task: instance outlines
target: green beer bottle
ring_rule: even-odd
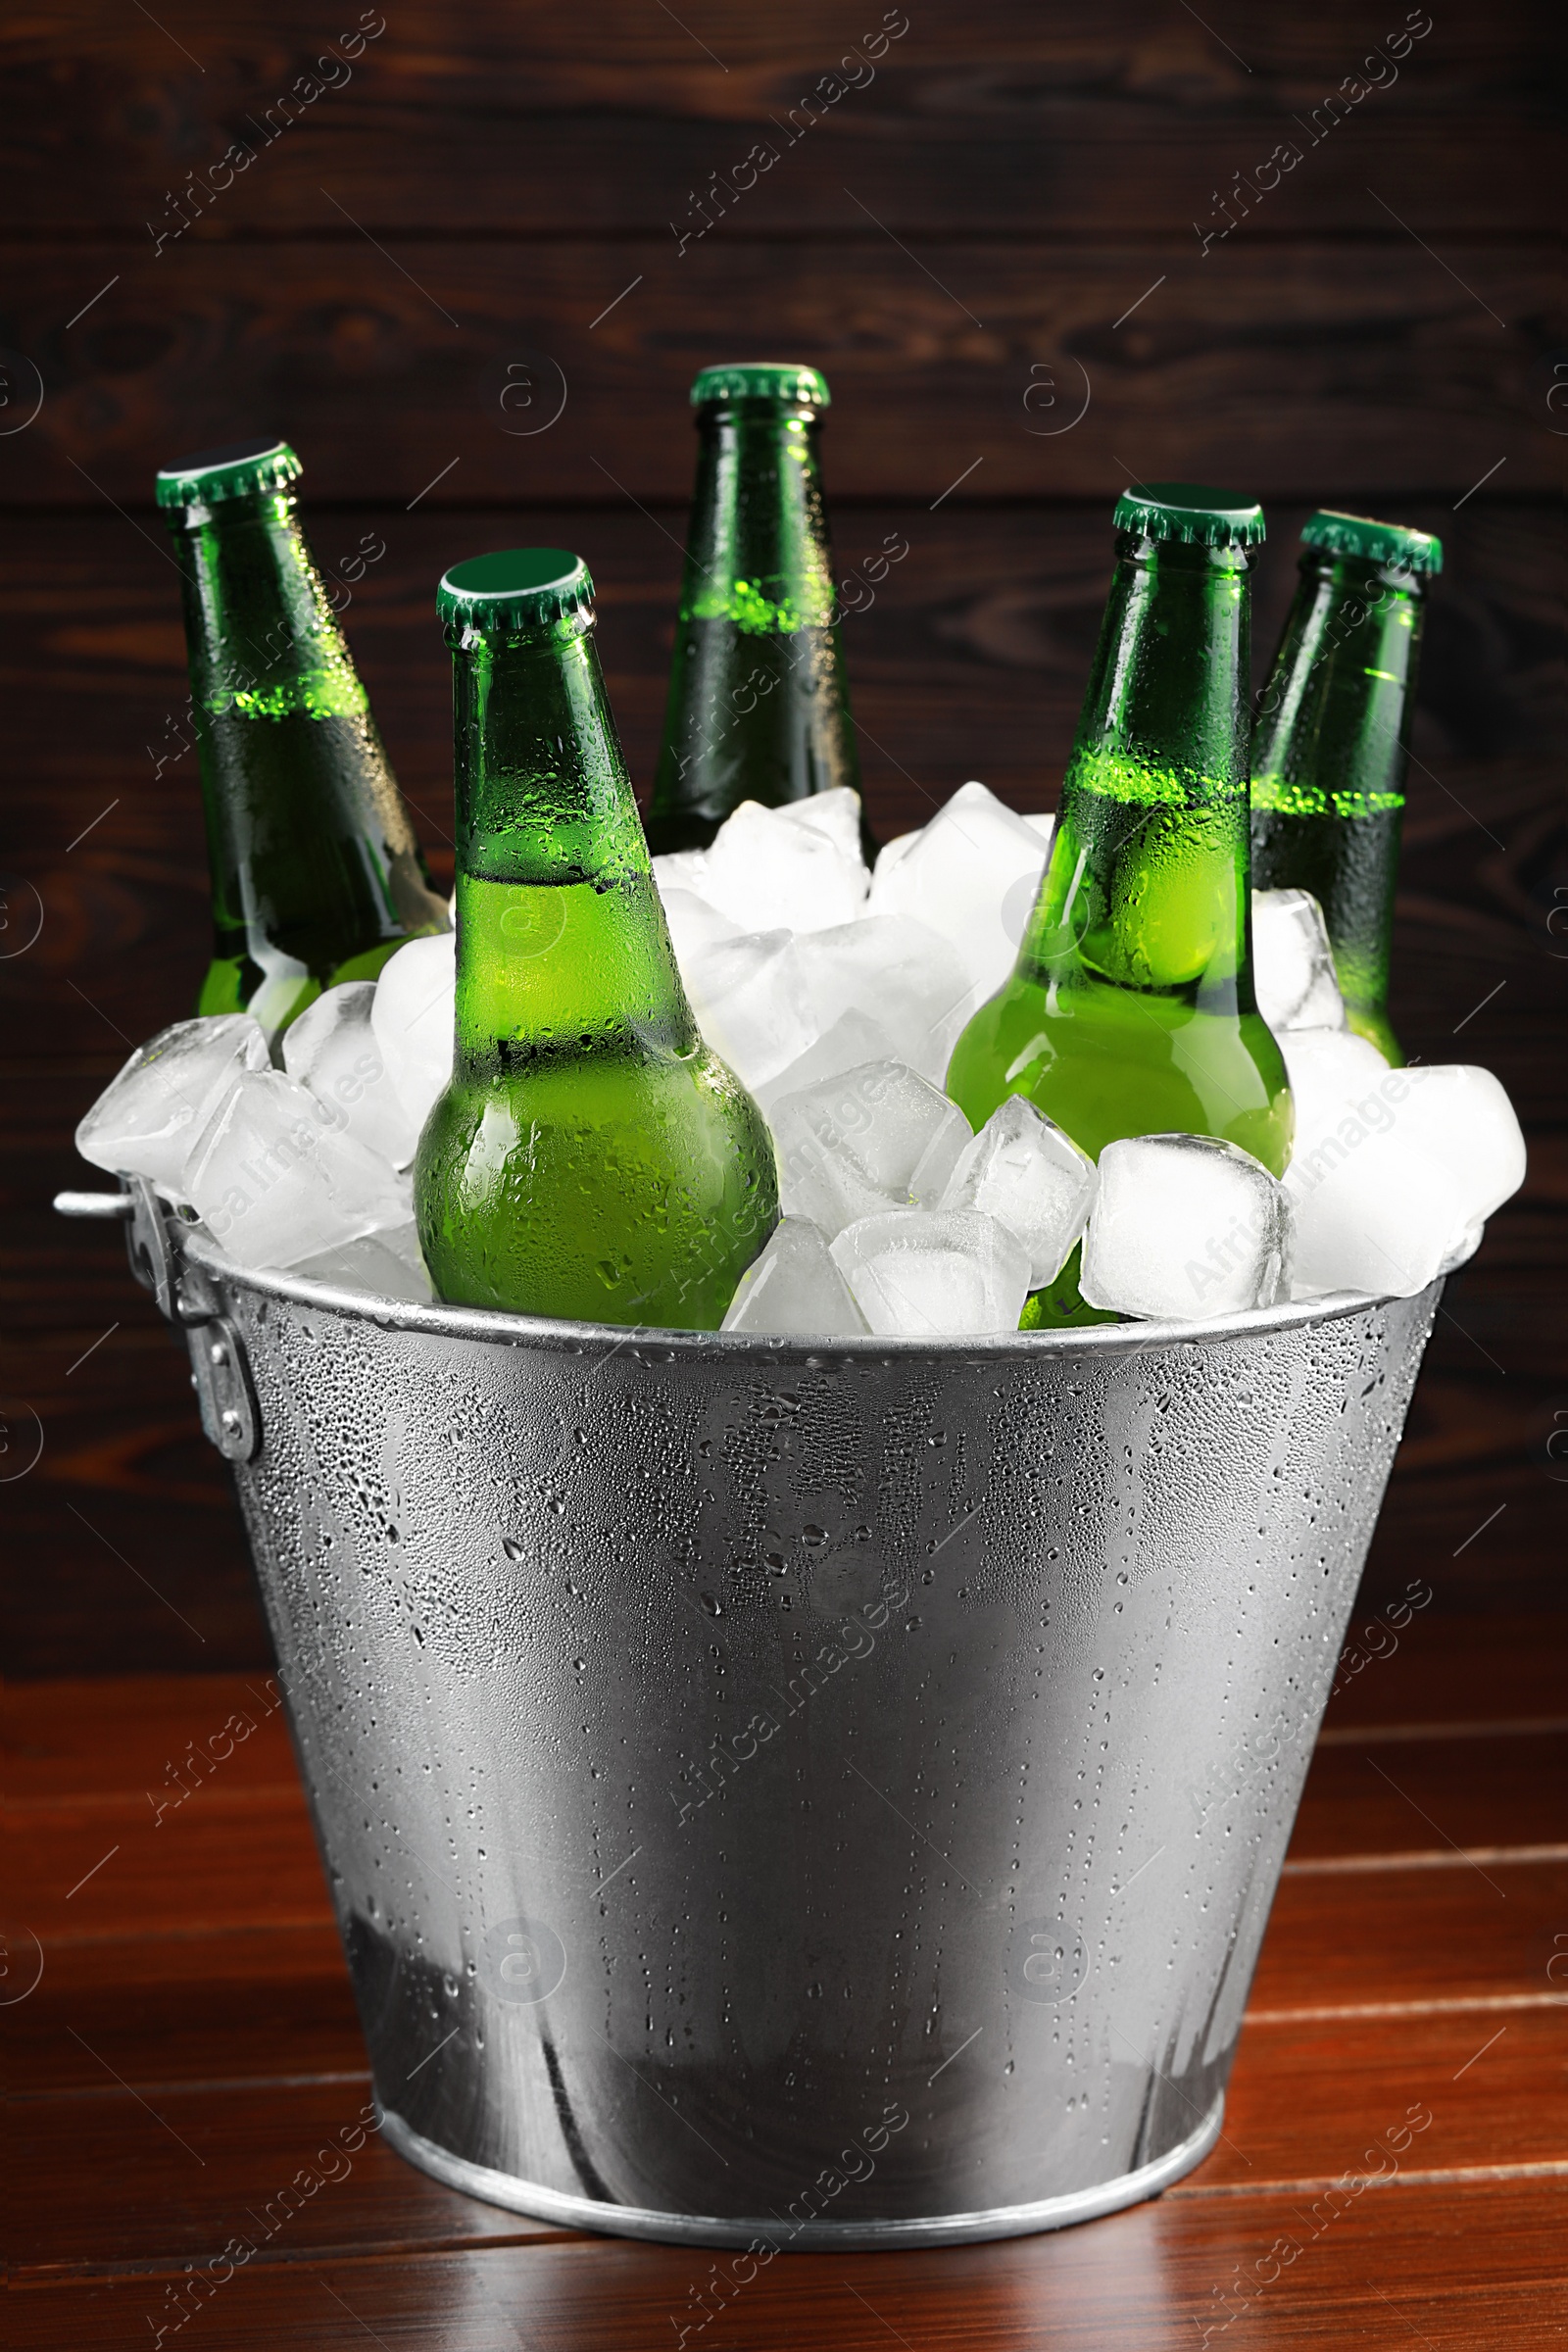
[[[1404,1061],[1386,1013],[1395,892],[1412,714],[1428,578],[1442,570],[1441,541],[1420,530],[1321,511],[1303,528],[1299,580],[1267,684],[1259,698],[1251,746],[1251,826],[1254,886],[1305,888],[1322,904],[1350,1026],[1397,1067]]]
[[[593,585],[581,561],[564,551],[529,549],[460,564],[442,579],[436,603],[453,656],[458,854],[456,1047],[452,1081],[426,1121],[416,1161],[415,1199],[421,1250],[439,1296],[451,1301],[602,1322],[713,1330],[778,1218],[773,1145],[755,1103],[701,1040],[679,979],[593,642]]]
[[[212,884],[216,945],[196,1008],[205,1015],[249,1010],[273,1039],[325,986],[371,977],[408,937],[448,928],[447,908],[430,885],[410,820],[299,516],[293,484],[303,468],[281,441],[258,440],[194,455],[159,471],[156,496],[172,531],[179,568]]]
[[[656,854],[708,846],[725,816],[746,799],[773,808],[841,786],[859,790],[858,762],[834,605],[831,554],[815,441],[830,395],[824,377],[808,366],[757,363],[704,368],[691,387],[700,448],[662,747],[656,773],[647,832]]]
[[[1250,970],[1247,747],[1250,568],[1265,528],[1260,508],[1200,485],[1164,484],[1123,494],[1115,509],[1118,562],[1064,785],[1051,858],[1010,977],[960,1035],[947,1073],[948,1092],[977,1129],[1008,1093],[1025,1094],[1093,1157],[1112,1139],[1173,1130],[1226,1139],[1245,1148],[1277,1176],[1285,1170],[1293,1130],[1291,1101],[1281,1053],[1255,1008]]]

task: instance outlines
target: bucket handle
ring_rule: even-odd
[[[192,1364],[192,1380],[205,1435],[225,1459],[239,1464],[254,1461],[262,1446],[261,1418],[246,1351],[238,1330],[224,1314],[213,1286],[200,1269],[184,1261],[171,1233],[167,1208],[147,1177],[122,1175],[120,1193],[61,1192],[53,1201],[57,1212],[70,1217],[126,1222],[126,1248],[133,1277],[149,1291],[163,1316],[185,1336]]]

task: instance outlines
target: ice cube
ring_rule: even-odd
[[[671,886],[661,893],[663,909],[678,966],[684,971],[707,949],[725,941],[743,936],[738,926],[694,891]]]
[[[780,1166],[781,1204],[787,1213],[809,1216],[831,1236],[855,1220],[894,1206],[936,1202],[971,1131],[956,1105],[915,1071],[891,1059],[859,1064],[830,1080],[770,1101],[770,1120]]]
[[[759,1105],[770,1116],[772,1105],[784,1097],[815,1087],[864,1063],[898,1058],[893,1040],[878,1022],[856,1008],[843,1013],[806,1052],[765,1084],[754,1090]]]
[[[830,1250],[822,1229],[804,1217],[785,1216],[777,1226],[763,1251],[742,1277],[722,1326],[725,1331],[772,1335],[840,1338],[864,1334],[868,1327]]]
[[[1415,1066],[1395,1074],[1393,1093],[1402,1079],[1410,1090],[1396,1105],[1396,1131],[1401,1141],[1426,1150],[1457,1184],[1471,1223],[1480,1223],[1522,1186],[1526,1172],[1526,1146],[1507,1092],[1492,1072],[1476,1065]]]
[[[416,1226],[412,1224],[372,1233],[338,1245],[294,1266],[291,1271],[332,1286],[404,1300],[428,1302],[435,1295],[419,1251]]]
[[[1032,812],[1024,814],[1022,821],[1039,835],[1047,846],[1048,856],[1055,826],[1055,817],[1054,812]]]
[[[966,1118],[942,1091],[908,1066],[886,1061],[863,1068],[859,1083],[874,1104],[875,1117],[856,1148],[874,1183],[914,1204],[934,1209],[960,1154],[973,1136]]]
[[[778,929],[735,935],[699,953],[681,970],[687,994],[702,1036],[748,1089],[761,1088],[814,1044],[816,1032],[789,956],[791,934]]]
[[[187,1019],[166,1028],[133,1054],[80,1121],[74,1141],[82,1157],[106,1171],[140,1174],[182,1198],[182,1177],[191,1149],[218,1104],[243,1074],[270,1067],[269,1048],[260,1024],[246,1014]]]
[[[372,1010],[378,984],[361,980],[326,989],[286,1031],[281,1042],[285,1073],[339,1115],[348,1133],[398,1167],[412,1160],[420,1132],[393,1082],[372,1028]]]
[[[876,1114],[880,1094],[876,1074],[895,1065],[879,1061],[860,1064],[788,1095],[769,1095],[766,1108],[779,1168],[779,1201],[785,1217],[809,1219],[830,1237],[858,1219],[901,1204],[898,1194],[874,1182],[858,1154]]]
[[[1342,1290],[1404,1297],[1420,1292],[1466,1242],[1469,1230],[1461,1189],[1433,1155],[1392,1134],[1370,1134],[1346,1153],[1330,1134],[1306,1159],[1295,1158],[1284,1182],[1293,1205],[1296,1239],[1293,1295],[1304,1298]]]
[[[893,838],[882,846],[876,857],[872,876],[874,889],[879,875],[884,888],[897,867],[922,838],[923,827]]]
[[[776,810],[746,801],[725,820],[708,851],[700,887],[703,896],[750,933],[783,927],[799,932],[828,928],[854,920],[865,900],[869,879],[857,848],[853,858],[813,824],[801,820],[796,809]]]
[[[940,1201],[942,1209],[977,1209],[995,1218],[1017,1238],[1031,1256],[1031,1289],[1038,1289],[1055,1278],[1083,1232],[1097,1190],[1096,1164],[1052,1121],[1021,1096],[1008,1097],[961,1152]]]
[[[1164,1134],[1113,1141],[1100,1152],[1098,1189],[1084,1243],[1079,1288],[1089,1304],[1134,1317],[1190,1319],[1272,1304],[1288,1292],[1291,1258],[1291,1213],[1283,1188],[1254,1157],[1227,1141],[1182,1134]]]
[[[452,1075],[455,1024],[455,933],[412,939],[387,961],[378,978],[371,1013],[371,1031],[395,1089],[417,1134]]]
[[[184,1189],[212,1235],[244,1265],[289,1267],[366,1233],[411,1222],[411,1190],[379,1156],[333,1125],[333,1116],[310,1091],[278,1071],[245,1073],[209,1120],[192,1152]]]
[[[662,897],[667,890],[682,889],[706,898],[707,851],[691,850],[654,857],[650,862]]]
[[[1347,1016],[1322,909],[1316,898],[1302,889],[1253,891],[1251,903],[1253,971],[1257,1007],[1270,1030],[1346,1029]]]
[[[1030,1287],[1029,1255],[1022,1244],[993,1218],[974,1210],[900,1209],[868,1216],[843,1229],[830,1248],[873,1334],[919,1337],[974,1335],[1015,1330]]]
[[[1337,1125],[1356,1100],[1378,1095],[1390,1075],[1389,1066],[1374,1046],[1351,1031],[1318,1030],[1282,1030],[1276,1034],[1292,1090],[1295,1129],[1293,1154],[1298,1156],[1320,1130]]]
[[[969,1011],[996,992],[1009,974],[1046,861],[1047,846],[1038,832],[976,781],[961,786],[893,865],[880,858],[871,884],[868,914],[910,914],[944,935],[961,956],[971,979]]]
[[[1344,1289],[1408,1297],[1468,1251],[1477,1225],[1523,1181],[1525,1150],[1507,1096],[1491,1073],[1461,1064],[1393,1070],[1362,1040],[1318,1033],[1291,1033],[1280,1038],[1298,1107],[1298,1133],[1285,1182],[1295,1206],[1298,1237],[1296,1286],[1301,1297]]]
[[[874,1021],[890,1042],[858,1058],[890,1054],[940,1085],[970,1004],[970,978],[964,963],[948,939],[911,915],[868,914],[856,922],[796,937],[792,956],[814,1025],[823,1035],[842,1012],[854,1008]]]
[[[820,792],[782,806],[774,812],[785,822],[823,834],[851,864],[861,864],[861,797],[852,789],[841,787]]]

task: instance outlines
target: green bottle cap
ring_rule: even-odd
[[[157,472],[155,498],[160,509],[172,510],[217,504],[239,497],[287,488],[303,471],[300,461],[286,441],[264,437],[191,454]]]
[[[826,379],[813,368],[802,364],[756,362],[707,367],[699,372],[692,385],[690,399],[694,408],[711,402],[761,398],[825,410],[832,402]]]
[[[1332,511],[1319,511],[1310,517],[1300,536],[1306,546],[1354,557],[1412,572],[1435,575],[1441,571],[1443,563],[1442,543],[1435,535],[1413,528]]]
[[[436,612],[444,623],[459,625],[485,635],[527,635],[550,630],[556,623],[584,616],[592,619],[594,591],[591,577],[582,560],[567,550],[526,547],[474,558],[450,568],[438,584]]]
[[[1149,484],[1121,493],[1114,511],[1114,527],[1146,538],[1200,544],[1213,547],[1261,545],[1267,532],[1261,506],[1207,485],[1173,482]]]

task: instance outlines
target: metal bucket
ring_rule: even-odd
[[[288,1275],[243,1274],[140,1192],[132,1259],[188,1331],[207,1431],[231,1458],[390,2140],[416,2165],[466,2192],[555,2222],[640,2236],[767,2248],[930,2244],[1040,2230],[1130,2205],[1186,2173],[1214,2144],[1246,1996],[1313,1742],[1441,1285],[1408,1301],[1345,1298],[1195,1325],[1139,1325],[952,1343],[799,1343],[586,1327],[351,1296]]]

